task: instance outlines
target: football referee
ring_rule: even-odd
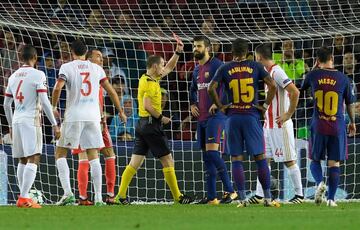
[[[187,204],[193,201],[192,197],[182,194],[179,190],[174,168],[174,162],[168,145],[168,141],[163,130],[162,125],[171,122],[171,118],[162,115],[161,100],[161,90],[159,82],[162,78],[170,73],[175,67],[180,56],[183,51],[183,44],[177,37],[177,44],[175,53],[164,67],[164,59],[159,56],[149,56],[147,60],[147,69],[146,73],[142,75],[139,81],[138,92],[139,114],[140,118],[136,126],[135,135],[135,143],[133,153],[130,162],[126,167],[122,175],[119,191],[115,199],[116,203],[127,205],[129,202],[126,196],[128,187],[133,177],[143,162],[150,149],[152,155],[159,159],[163,167],[163,171],[165,180],[171,191],[174,200],[181,204]]]

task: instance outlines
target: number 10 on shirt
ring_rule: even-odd
[[[317,102],[317,107],[318,107],[320,112],[324,112],[327,116],[333,116],[337,114],[338,109],[337,104],[338,106],[338,95],[336,92],[332,91],[325,92],[325,94],[323,90],[317,90],[315,93],[315,98]]]

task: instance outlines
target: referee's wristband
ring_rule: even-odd
[[[57,110],[57,106],[52,106],[52,110],[55,111]]]
[[[158,118],[160,121],[163,117],[163,116],[161,113],[160,116]]]
[[[179,56],[183,53],[181,52],[175,51],[175,54]]]
[[[267,103],[263,103],[263,107],[265,108],[266,111],[269,107],[269,105]]]

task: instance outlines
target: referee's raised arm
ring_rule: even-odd
[[[176,47],[175,51],[173,55],[168,61],[166,65],[161,73],[161,78],[165,77],[166,76],[171,72],[175,69],[173,68],[175,68],[180,56],[183,52],[184,45],[180,38],[176,35],[174,33],[174,38],[176,41]]]

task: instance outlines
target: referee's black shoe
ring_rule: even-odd
[[[180,196],[179,199],[178,203],[181,204],[190,204],[194,202],[194,198],[190,196],[184,194]]]
[[[121,205],[130,205],[130,203],[128,199],[129,198],[119,198],[121,197],[117,195],[114,199],[114,204]]]

